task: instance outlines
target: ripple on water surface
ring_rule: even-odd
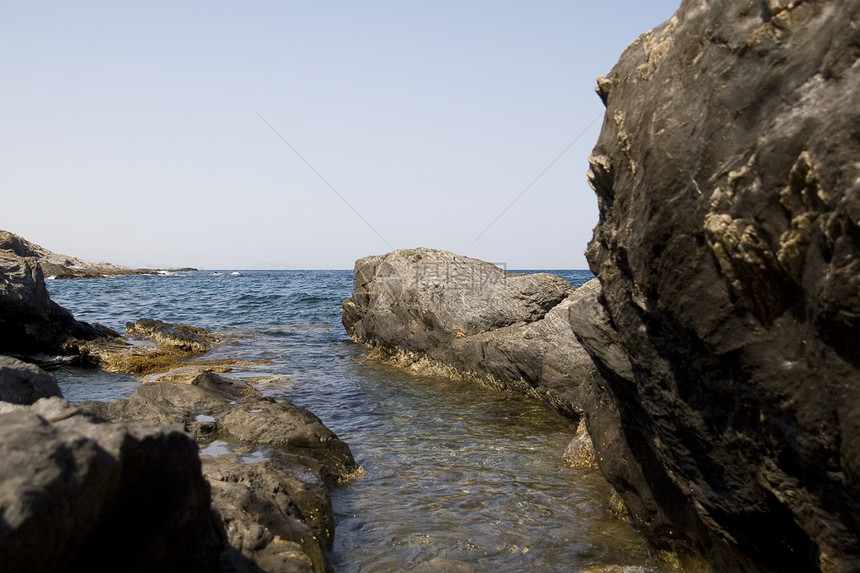
[[[447,379],[408,375],[367,359],[363,348],[350,342],[340,323],[340,301],[350,295],[353,283],[350,271],[243,272],[238,276],[200,272],[171,277],[121,277],[83,281],[50,281],[52,297],[80,318],[122,329],[125,323],[144,316],[218,329],[228,342],[206,358],[269,361],[235,368],[228,376],[274,380],[257,386],[266,394],[285,397],[311,410],[347,442],[366,473],[355,481],[332,492],[338,525],[331,560],[339,572],[424,570],[443,571],[575,571],[599,565],[620,565],[634,572],[638,566],[652,567],[643,543],[628,524],[608,515],[609,487],[596,471],[567,468],[560,457],[575,432],[571,425],[537,403]],[[62,389],[73,402],[88,399],[111,400],[134,393],[139,382],[134,377],[65,368],[58,376]],[[586,271],[564,277],[579,285],[591,276]]]
[[[575,431],[573,427],[535,402],[445,379],[406,375],[381,365],[366,364],[357,368],[373,399],[361,409],[375,429],[354,443],[353,451],[367,472],[355,482],[334,492],[338,523],[333,559],[339,571],[399,571],[427,563],[456,564],[474,571],[546,570],[568,571],[591,565],[640,565],[649,559],[641,540],[630,527],[608,513],[609,487],[596,471],[566,468],[560,456]]]

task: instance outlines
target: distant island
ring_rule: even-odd
[[[11,251],[21,257],[32,257],[37,259],[45,278],[63,279],[70,278],[102,278],[108,276],[135,275],[156,275],[186,271],[196,271],[197,269],[189,267],[164,269],[132,268],[105,262],[95,263],[83,260],[73,256],[57,254],[8,231],[0,230],[0,250]]]

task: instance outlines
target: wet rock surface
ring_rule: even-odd
[[[860,2],[801,2],[724,0],[706,4],[686,0],[673,19],[636,40],[597,89],[607,108],[602,132],[590,160],[590,179],[599,199],[600,219],[586,257],[603,290],[574,304],[572,327],[600,370],[587,410],[589,427],[602,471],[624,499],[636,524],[656,547],[689,547],[702,552],[718,571],[860,571],[860,271],[860,139],[856,136],[860,118],[860,66],[858,60]]]
[[[431,249],[409,249],[361,259],[355,263],[355,288],[351,297],[343,302],[343,324],[353,340],[369,345],[404,366],[445,375],[465,376],[505,389],[536,396],[564,415],[578,420],[583,413],[579,385],[592,374],[593,364],[572,333],[567,318],[568,308],[579,292],[561,278],[548,274],[519,275],[506,272],[490,263]]]
[[[184,381],[167,381],[142,384],[138,393],[112,403],[84,402],[79,407],[93,415],[116,422],[141,421],[157,424],[179,424],[196,439],[202,448],[203,471],[212,486],[214,506],[221,516],[231,549],[223,556],[225,571],[252,571],[259,567],[266,571],[327,571],[328,566],[325,555],[333,540],[334,520],[327,488],[355,477],[361,471],[347,446],[313,414],[286,401],[265,397],[249,384],[209,372],[205,372]]]
[[[285,571],[325,571],[329,570],[325,550],[330,549],[335,529],[330,498],[318,472],[276,451],[269,451],[265,460],[248,464],[241,454],[226,454],[215,457],[203,456],[204,472],[210,482],[213,492],[213,502],[224,522],[229,544],[235,551],[229,551],[224,555],[225,569],[242,571],[249,560],[263,570],[271,573]]]
[[[141,336],[150,338],[157,346],[170,348],[194,354],[204,353],[211,349],[216,338],[209,330],[184,324],[168,323],[158,320],[144,318],[126,324],[126,334],[133,336]]]
[[[0,553],[5,572],[80,570],[151,571],[212,571],[218,568],[224,547],[224,532],[211,508],[210,487],[202,473],[195,441],[177,427],[101,423],[59,397],[41,399],[31,407],[0,403],[0,526]]]
[[[135,374],[144,374],[169,370],[177,365],[181,360],[208,352],[217,340],[216,336],[209,330],[184,324],[170,323],[147,318],[143,318],[126,324],[126,336],[120,336],[96,324],[103,336],[90,341],[72,341],[67,344],[67,351],[76,353],[84,363],[108,371]]]

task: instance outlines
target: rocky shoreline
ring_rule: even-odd
[[[353,339],[412,369],[428,368],[535,395],[565,415],[586,421],[600,469],[622,498],[637,529],[655,550],[703,556],[715,571],[860,571],[860,260],[860,146],[855,132],[859,117],[858,2],[723,1],[706,4],[686,0],[672,19],[634,41],[596,91],[607,107],[602,132],[591,157],[588,178],[597,195],[601,215],[586,255],[597,282],[571,293],[542,275],[523,279],[455,254],[417,249],[361,259],[355,266],[355,292],[344,304],[343,322]]]
[[[596,279],[576,290],[556,276],[511,274],[481,261],[430,249],[398,250],[356,262],[354,293],[343,304],[343,324],[353,339],[406,368],[474,380],[539,398],[561,415],[584,422],[588,432],[571,445],[569,456],[593,447],[594,461],[619,494],[635,527],[656,551],[703,557],[714,571],[860,571],[860,217],[858,121],[860,2],[719,1],[705,4],[686,0],[672,19],[635,41],[596,89],[607,109],[601,134],[590,160],[588,178],[597,195],[600,217],[586,255]],[[145,384],[136,395],[114,403],[70,405],[59,397],[49,376],[14,357],[42,360],[58,354],[136,373],[165,371],[177,356],[202,352],[213,340],[191,326],[139,321],[127,329],[150,337],[152,349],[140,353],[116,334],[78,321],[48,298],[43,276],[74,275],[78,262],[41,255],[35,246],[3,234],[0,252],[0,385],[0,456],[0,554],[10,571],[53,570],[97,562],[118,570],[326,571],[332,521],[326,487],[360,472],[347,448],[308,411],[262,396],[249,385],[204,370]]]
[[[0,412],[0,453],[6,461],[0,469],[0,548],[4,571],[50,571],[95,568],[100,570],[266,572],[330,572],[326,554],[332,543],[335,527],[328,488],[361,474],[349,448],[309,411],[282,400],[265,397],[250,384],[222,376],[214,371],[230,371],[228,362],[187,359],[206,353],[218,340],[211,332],[194,326],[143,319],[127,324],[125,336],[102,326],[79,322],[49,299],[39,258],[0,248]],[[45,364],[74,363],[147,377],[135,395],[111,403],[89,402],[74,405],[64,400],[52,374],[18,358]]]
[[[85,278],[101,278],[113,276],[138,275],[157,275],[198,270],[190,267],[184,268],[156,269],[126,267],[106,262],[93,263],[71,256],[54,253],[17,235],[0,229],[0,251],[7,251],[21,257],[35,260],[40,267],[45,278],[54,279]]]

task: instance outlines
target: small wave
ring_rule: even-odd
[[[275,301],[281,299],[284,295],[276,293],[270,294],[260,294],[246,293],[238,297],[237,300],[243,302],[247,301],[258,302],[268,302]]]
[[[231,276],[240,276],[241,273],[237,272],[233,272],[229,274],[231,274]]]

